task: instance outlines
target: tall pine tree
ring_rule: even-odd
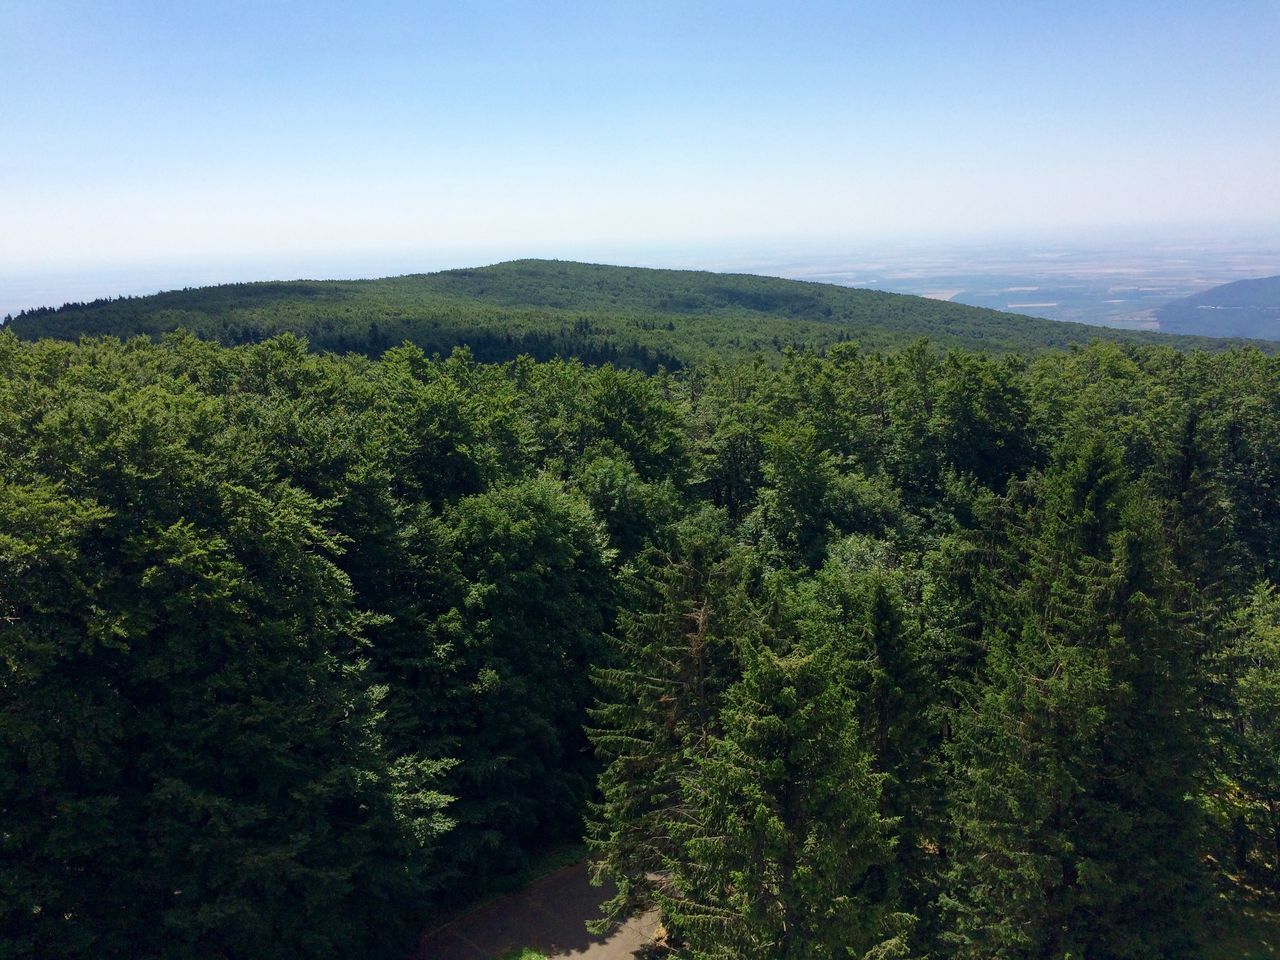
[[[1083,438],[1060,466],[1043,478],[1041,501],[1030,518],[1023,555],[1007,573],[1010,595],[1005,618],[990,627],[986,681],[974,692],[970,710],[957,711],[952,756],[955,776],[954,843],[948,893],[956,956],[964,958],[1109,958],[1135,960],[1192,956],[1194,941],[1194,898],[1199,850],[1196,814],[1190,799],[1200,747],[1191,718],[1194,708],[1189,669],[1193,643],[1171,603],[1177,592],[1159,517],[1140,490],[1127,487],[1118,449],[1103,437]]]
[[[905,917],[890,914],[877,873],[892,858],[893,822],[880,813],[884,775],[875,773],[854,697],[844,681],[840,652],[827,645],[783,644],[774,642],[743,645],[744,674],[726,696],[721,717],[722,730],[680,776],[683,804],[669,826],[677,842],[665,866],[672,881],[658,893],[665,921],[685,944],[693,960],[815,960],[904,956]]]
[[[629,587],[613,660],[593,671],[601,701],[591,713],[591,740],[605,765],[599,779],[600,799],[589,816],[588,840],[596,859],[595,874],[616,884],[617,894],[604,904],[600,929],[654,905],[656,889],[670,880],[664,868],[672,854],[671,822],[684,803],[680,780],[692,754],[705,753],[725,690],[737,676],[734,642],[748,622],[741,584],[743,558],[727,538],[723,513],[707,509],[676,526],[666,548],[655,547],[639,559]]]

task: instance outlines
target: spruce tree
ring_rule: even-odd
[[[904,917],[891,915],[873,873],[892,858],[893,822],[879,813],[884,775],[875,773],[854,699],[844,682],[838,651],[796,643],[777,651],[770,643],[745,644],[743,677],[727,694],[721,713],[722,732],[684,770],[680,779],[684,803],[670,826],[677,842],[665,865],[671,880],[657,895],[665,922],[685,943],[687,955],[695,960],[818,960],[822,959],[904,956]]]
[[[807,601],[797,613],[803,618],[805,632],[829,645],[853,696],[874,773],[885,777],[879,811],[894,824],[895,852],[891,862],[875,873],[880,879],[883,897],[914,913],[928,912],[934,860],[924,849],[936,847],[940,810],[934,780],[936,767],[935,692],[928,689],[919,642],[919,624],[908,616],[908,572],[899,569],[887,544],[852,536],[834,547],[826,564],[803,592]]]
[[[604,904],[599,930],[654,905],[655,889],[670,879],[663,871],[672,853],[671,823],[684,803],[680,780],[692,756],[704,752],[714,728],[724,691],[737,675],[734,640],[743,629],[750,629],[740,585],[743,559],[727,538],[723,513],[706,509],[676,526],[665,547],[654,547],[638,560],[625,595],[613,657],[593,671],[600,699],[590,715],[590,737],[604,765],[599,780],[600,801],[590,809],[587,838],[595,858],[595,875],[616,884],[616,894]]]
[[[1219,747],[1215,754],[1219,801],[1229,822],[1230,862],[1235,871],[1260,879],[1273,889],[1280,892],[1280,597],[1273,586],[1261,583],[1229,623],[1223,648],[1216,653],[1212,667],[1220,695],[1214,718]]]
[[[1194,702],[1189,670],[1192,642],[1171,601],[1178,595],[1159,516],[1140,490],[1127,487],[1117,447],[1093,435],[1074,445],[1074,454],[1042,480],[1041,503],[1032,515],[1023,560],[1006,573],[1011,592],[1005,618],[990,627],[986,682],[975,691],[971,708],[956,713],[954,827],[948,898],[953,923],[948,938],[961,958],[1078,957],[1147,960],[1192,955],[1199,838],[1191,797],[1200,747],[1191,718]]]

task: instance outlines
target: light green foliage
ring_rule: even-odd
[[[893,857],[876,871],[874,888],[883,900],[909,913],[926,913],[937,884],[938,858],[924,852],[937,846],[944,818],[936,770],[938,744],[937,709],[941,692],[930,683],[918,623],[917,578],[882,541],[855,535],[835,544],[818,574],[792,594],[793,613],[806,636],[823,645],[840,668],[867,747],[871,771],[883,778],[878,809],[892,825]]]
[[[716,726],[720,729],[691,758],[680,778],[685,807],[671,824],[676,846],[666,862],[672,880],[657,897],[669,925],[686,942],[690,958],[777,960],[866,956],[874,948],[883,957],[889,941],[898,939],[882,892],[868,877],[891,858],[893,822],[882,817],[879,810],[883,776],[874,773],[851,692],[841,681],[843,663],[833,649],[783,643],[781,652],[766,643],[742,651],[742,678],[727,692]]]

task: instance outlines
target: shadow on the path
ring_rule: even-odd
[[[591,886],[585,862],[551,873],[521,891],[496,899],[443,928],[425,935],[414,960],[494,960],[522,948],[534,948],[550,958],[576,958],[580,960],[635,960],[645,957],[657,930],[656,916],[638,918],[601,937],[587,932],[585,922],[599,917],[599,906],[612,892],[607,888]]]

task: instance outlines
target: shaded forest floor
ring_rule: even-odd
[[[585,922],[598,916],[598,906],[611,891],[589,885],[586,863],[577,863],[548,872],[518,890],[493,898],[424,936],[414,960],[562,960],[645,960],[657,934],[657,917],[647,915],[620,928],[607,937],[595,937],[585,931]],[[1280,960],[1280,898],[1243,886],[1232,897],[1223,896],[1214,934],[1206,946],[1203,960]]]
[[[519,891],[490,900],[464,916],[424,936],[415,960],[494,960],[499,957],[541,955],[553,960],[572,957],[578,960],[637,960],[644,956],[656,933],[657,917],[650,915],[632,920],[606,936],[589,935],[584,924],[599,916],[599,905],[611,894],[610,888],[591,886],[586,863],[579,863],[548,874]]]
[[[1234,898],[1221,898],[1222,910],[1217,935],[1213,937],[1205,952],[1205,960],[1280,960],[1280,898],[1242,885]]]

